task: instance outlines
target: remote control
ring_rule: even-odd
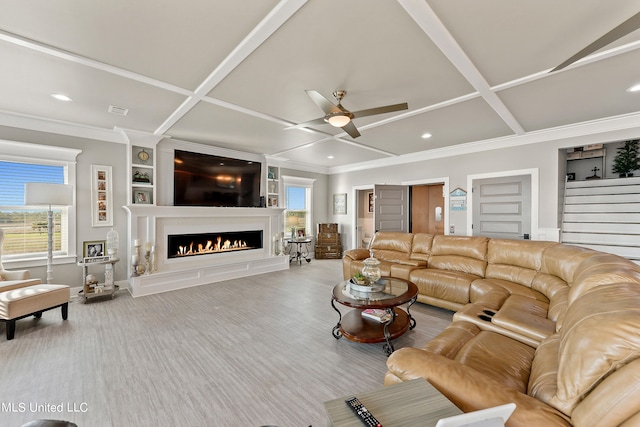
[[[367,409],[356,397],[353,397],[344,401],[347,403],[347,404],[361,420],[366,426],[371,427],[383,427],[379,422]]]

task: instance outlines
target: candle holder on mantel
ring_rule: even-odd
[[[151,265],[150,261],[151,251],[152,246],[150,242],[145,243],[145,255],[144,274],[149,275],[151,272]]]
[[[139,273],[140,261],[140,249],[141,245],[140,241],[137,239],[135,240],[134,241],[134,250],[133,252],[131,261],[132,265],[132,270],[131,277],[137,277],[141,274]]]

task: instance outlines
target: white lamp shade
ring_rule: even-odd
[[[73,204],[73,186],[65,184],[44,183],[32,182],[30,183],[25,183],[25,205],[28,206],[40,205],[63,206],[68,206]]]

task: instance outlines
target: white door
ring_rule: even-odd
[[[393,231],[408,232],[409,224],[409,187],[398,185],[374,185],[374,221],[375,231]]]
[[[493,238],[516,239],[531,239],[531,175],[518,175],[493,178],[473,180],[473,216],[472,231],[474,236],[484,236]]]

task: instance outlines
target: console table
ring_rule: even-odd
[[[461,410],[424,379],[420,378],[409,381],[384,387],[373,391],[358,393],[325,402],[324,406],[328,416],[328,425],[338,427],[360,427],[364,425],[347,405],[345,400],[355,395],[383,426],[404,427],[434,427],[440,419],[462,414]]]
[[[94,260],[88,259],[78,262],[78,266],[83,267],[83,290],[82,295],[85,303],[91,298],[103,296],[109,296],[113,298],[115,293],[119,287],[114,282],[114,266],[119,260],[118,258],[100,257]],[[89,266],[104,265],[105,267],[105,283],[92,286],[90,286],[86,283],[89,272]]]

